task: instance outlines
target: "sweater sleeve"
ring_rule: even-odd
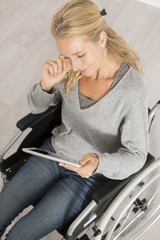
[[[60,102],[62,98],[60,92],[57,88],[56,85],[52,89],[50,93],[43,91],[40,85],[41,84],[37,84],[32,87],[27,96],[28,102],[29,107],[32,113],[35,114],[43,112],[48,109],[49,106],[55,106]]]
[[[141,169],[145,162],[148,150],[148,108],[147,97],[141,88],[138,92],[128,93],[132,96],[126,95],[126,113],[124,117],[123,122],[119,128],[121,143],[121,145],[118,151],[110,154],[106,152],[102,154],[100,153],[96,153],[99,158],[99,165],[96,171],[98,173],[100,173],[109,178],[114,179],[122,179],[126,178]]]

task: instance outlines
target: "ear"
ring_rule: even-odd
[[[106,46],[107,40],[107,36],[105,31],[102,31],[100,34],[99,43],[100,47],[104,48]]]

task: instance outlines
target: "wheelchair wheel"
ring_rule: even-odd
[[[136,240],[141,239],[144,233],[150,229],[153,225],[160,217],[160,183],[160,158],[151,164],[144,170],[140,173],[126,186],[114,200],[102,217],[96,228],[100,230],[101,234],[93,239],[97,240]]]

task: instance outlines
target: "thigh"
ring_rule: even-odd
[[[52,187],[50,189],[41,199],[31,212],[29,212],[26,216],[19,220],[9,233],[7,240],[20,240],[23,236],[23,240],[36,240],[40,239],[48,234],[54,230],[71,221],[75,219],[78,215],[86,206],[91,200],[91,197],[95,189],[91,188],[86,184],[84,184],[85,180],[81,178],[71,177],[67,177],[69,178],[64,178],[60,180]]]
[[[42,197],[45,192],[47,192],[50,187],[60,178],[59,165],[55,162],[45,159],[34,156],[32,156],[22,168],[17,173],[3,190],[0,194],[0,231],[3,225],[7,226],[24,208],[25,208],[35,202]],[[44,149],[48,148],[48,146],[45,148],[45,143],[43,146]]]

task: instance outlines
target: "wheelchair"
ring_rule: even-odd
[[[159,183],[160,179],[160,159],[155,160],[155,159],[149,152],[145,164],[141,170],[125,179],[121,180],[117,180],[107,179],[106,184],[102,187],[92,196],[92,200],[89,204],[72,223],[70,223],[57,230],[62,236],[64,240],[114,240],[118,239],[129,240],[140,240],[144,233],[150,229],[160,217],[160,187]],[[49,137],[53,128],[61,123],[61,103],[56,106],[50,106],[45,112],[38,114],[29,114],[17,122],[18,133],[10,141],[0,154],[0,168],[4,187],[22,165],[26,162],[29,155],[22,151],[22,147],[40,147],[44,139]],[[27,129],[31,130],[24,138],[19,145],[17,151],[6,157],[5,156],[9,150]],[[156,113],[160,108],[160,100],[149,111],[148,119],[150,132],[151,125]]]

